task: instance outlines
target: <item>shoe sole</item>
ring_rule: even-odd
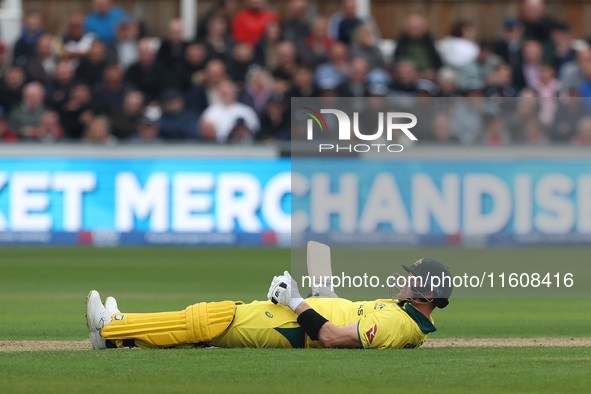
[[[93,349],[97,350],[104,349],[99,342],[98,338],[96,338],[96,335],[93,335],[97,329],[91,324],[90,319],[91,314],[89,312],[89,299],[94,292],[96,292],[95,290],[91,290],[87,296],[86,299],[86,313],[85,315],[86,319],[87,327],[89,331],[89,335],[93,348]]]

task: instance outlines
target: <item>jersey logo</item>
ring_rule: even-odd
[[[374,325],[371,329],[366,332],[366,335],[370,344],[371,344],[376,334],[377,330],[377,325]]]
[[[265,315],[269,318],[273,318],[273,314],[271,312],[267,311],[266,310]]]

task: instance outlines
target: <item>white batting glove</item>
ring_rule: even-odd
[[[291,297],[291,276],[285,270],[286,275],[274,276],[270,287],[267,296],[274,304],[288,305],[289,300]]]
[[[273,278],[267,297],[275,304],[279,304],[288,306],[295,312],[296,308],[305,300],[300,296],[296,281],[295,283],[288,271],[284,271],[284,274]]]

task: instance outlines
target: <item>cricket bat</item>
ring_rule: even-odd
[[[338,298],[338,297],[331,287],[331,282],[332,272],[330,248],[328,245],[313,241],[309,241],[307,244],[307,264],[308,274],[311,278],[312,288],[311,296],[334,298]]]

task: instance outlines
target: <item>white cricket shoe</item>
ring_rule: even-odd
[[[100,294],[95,290],[91,290],[86,299],[86,318],[93,349],[107,349],[106,340],[102,338],[101,333],[103,327],[111,322],[112,318],[108,315],[105,306],[101,303]]]
[[[104,306],[105,308],[108,316],[112,316],[112,315],[121,313],[119,309],[118,308],[117,302],[115,298],[111,296],[109,296],[105,299]]]

